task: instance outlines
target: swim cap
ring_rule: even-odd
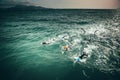
[[[79,61],[80,61],[80,60],[79,56],[76,60]]]
[[[82,60],[78,57],[75,57],[73,58],[77,61],[78,61]]]
[[[67,49],[68,47],[69,46],[64,46],[64,49]]]

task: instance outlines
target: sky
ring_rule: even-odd
[[[49,8],[83,8],[92,9],[90,8],[94,9],[92,8],[97,9],[115,9],[119,7],[120,5],[120,0],[0,0],[0,7],[9,7],[22,4],[23,5],[28,5],[41,6]]]

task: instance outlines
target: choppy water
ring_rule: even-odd
[[[120,78],[120,26],[119,11],[111,10],[44,10],[40,11],[18,11],[0,12],[0,48],[0,80],[69,80],[75,80],[73,79],[82,80],[119,80]],[[84,62],[74,63],[74,61],[73,57],[78,56],[76,55],[81,55],[83,51],[87,53],[89,55],[88,56]],[[72,48],[63,54],[62,54],[64,51],[62,47],[66,45],[71,45]],[[41,44],[41,43],[46,41],[51,43],[46,45]],[[65,36],[65,39],[62,38]]]

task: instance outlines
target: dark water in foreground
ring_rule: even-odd
[[[120,31],[120,25],[119,12],[110,10],[43,10],[39,11],[4,11],[0,12],[0,80],[76,80],[120,80],[120,35],[119,37]],[[81,62],[77,63],[74,63],[73,58],[78,55],[83,53],[83,51],[87,53],[89,55],[86,61]],[[61,48],[65,45],[74,45],[70,50],[63,54],[62,54],[64,50]],[[42,45],[41,43],[45,41],[50,42],[50,44],[46,45]],[[65,40],[62,36],[66,36]]]

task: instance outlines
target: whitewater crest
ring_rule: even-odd
[[[102,24],[98,25],[98,24],[96,25],[91,26],[93,27],[82,27],[75,29],[69,30],[63,34],[59,34],[56,36],[45,42],[49,42],[49,45],[53,46],[52,45],[52,44],[59,43],[59,44],[61,48],[61,52],[63,55],[67,55],[68,58],[73,60],[74,62],[74,57],[76,57],[80,55],[84,52],[89,55],[88,56],[88,57],[80,61],[86,64],[88,66],[94,66],[94,67],[104,71],[120,70],[118,68],[119,61],[120,59],[119,55],[120,49],[120,40],[119,36],[120,32],[119,27],[108,25]],[[69,48],[70,49],[66,50],[62,47],[64,46],[68,46]],[[115,60],[115,61],[111,59],[114,58]],[[116,25],[118,26],[118,24]]]

